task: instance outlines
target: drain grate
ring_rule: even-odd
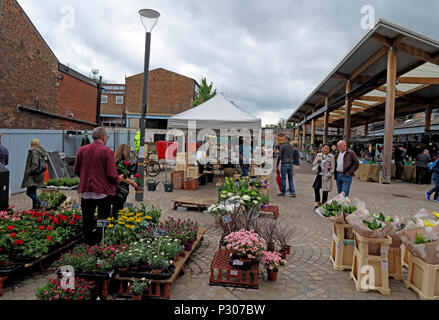
[[[393,196],[401,198],[409,198],[409,196],[405,195],[393,194]]]

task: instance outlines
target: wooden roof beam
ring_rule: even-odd
[[[431,85],[435,85],[439,84],[439,77],[399,77],[398,79],[399,83],[412,84],[418,84]]]
[[[362,96],[357,98],[358,100],[369,101],[374,101],[385,102],[386,100],[386,98],[385,97],[371,96]]]
[[[385,47],[381,49],[373,55],[365,62],[350,75],[349,79],[352,80],[353,80],[359,76],[361,72],[362,72],[365,70],[381,58],[387,53],[388,49],[389,48]]]

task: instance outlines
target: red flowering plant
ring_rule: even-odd
[[[47,253],[53,248],[55,248],[67,242],[79,233],[81,229],[82,219],[80,211],[76,210],[71,210],[62,212],[44,211],[36,211],[32,210],[20,212],[12,208],[7,211],[3,211],[0,215],[0,248],[2,248],[2,254],[6,255],[12,259],[17,258],[23,258],[30,259],[37,258]],[[3,256],[2,260],[6,259]]]
[[[40,300],[88,300],[92,298],[93,291],[95,287],[95,283],[92,281],[86,281],[78,277],[74,278],[74,288],[71,289],[67,288],[63,289],[62,278],[58,277],[51,280],[49,280],[47,284],[40,288],[36,289],[36,297]]]
[[[129,178],[130,176],[130,167],[131,165],[129,161],[125,161],[123,162],[119,162],[117,165],[117,170],[119,174],[123,174],[125,178]]]
[[[142,179],[141,181],[141,175],[139,174],[135,174],[134,177],[134,182],[139,186],[136,189],[136,191],[140,191],[141,189],[140,185],[141,186]]]
[[[83,244],[77,246],[72,250],[67,253],[63,254],[60,260],[60,263],[63,267],[68,265],[73,267],[77,273],[108,273],[115,269],[115,264],[114,259],[117,253],[128,249],[127,246],[114,245],[94,246],[90,246]]]

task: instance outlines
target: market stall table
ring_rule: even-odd
[[[416,181],[416,166],[412,165],[404,165],[403,168],[401,175],[401,180],[412,182]],[[392,178],[396,178],[396,165],[394,164],[392,164]]]
[[[355,177],[356,177],[362,181],[368,182],[369,181],[375,182],[379,182],[380,173],[381,169],[381,166],[377,164],[370,164],[360,163],[358,169],[355,173]]]

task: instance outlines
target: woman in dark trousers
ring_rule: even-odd
[[[41,201],[37,195],[37,188],[44,186],[44,171],[40,169],[41,161],[44,161],[47,154],[45,150],[41,147],[39,139],[33,139],[31,142],[31,150],[28,151],[25,170],[21,188],[26,188],[26,195],[32,199],[32,210],[38,210],[41,206]]]
[[[434,193],[434,201],[439,202],[439,152],[437,155],[436,161],[435,159],[431,172],[432,170],[432,179],[435,185],[430,191],[426,192],[426,196],[427,200],[430,200],[430,196]]]
[[[321,153],[317,154],[313,164],[314,166],[318,165],[318,171],[313,186],[315,193],[315,201],[316,203],[315,208],[322,206],[322,204],[326,203],[328,199],[328,195],[332,190],[332,184],[333,176],[335,168],[335,157],[331,152],[330,154],[331,148],[329,144],[325,144],[322,149]],[[320,196],[320,189],[322,189],[322,199]]]
[[[116,165],[116,167],[126,167],[123,171],[117,168],[118,175],[126,175],[122,181],[116,189],[116,195],[111,197],[112,211],[112,217],[117,218],[119,211],[123,209],[127,198],[129,193],[129,185],[137,189],[139,186],[133,180],[129,179],[131,174],[135,172],[132,163],[130,160],[131,149],[129,144],[121,144],[116,150],[114,154]]]

